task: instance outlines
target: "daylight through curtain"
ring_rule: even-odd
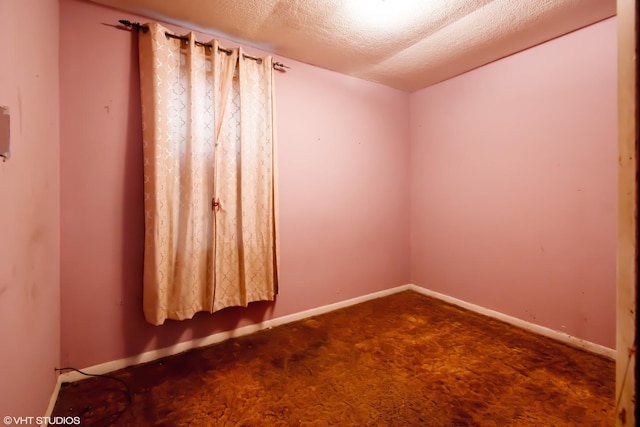
[[[275,234],[272,58],[267,57],[257,60],[246,58],[241,49],[219,50],[217,41],[210,42],[211,46],[197,44],[193,33],[188,34],[188,41],[167,37],[165,28],[153,22],[147,32],[140,32],[139,50],[143,129],[145,228],[144,283],[144,313],[148,322],[158,325],[169,319],[189,319],[198,311],[213,312],[229,306],[244,306],[253,301],[273,299],[277,291],[276,246]]]

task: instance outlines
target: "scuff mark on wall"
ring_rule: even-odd
[[[38,295],[38,289],[36,281],[34,279],[30,285],[28,289],[27,300],[30,303],[36,300]]]
[[[19,88],[18,89],[18,97],[17,95],[18,103],[18,116],[19,124],[20,134],[21,136],[23,132],[22,121],[23,114],[22,107],[22,94]]]
[[[42,225],[38,225],[31,233],[30,238],[29,240],[30,244],[34,245],[42,241],[44,237],[45,233],[44,228]]]

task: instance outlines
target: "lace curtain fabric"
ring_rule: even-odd
[[[272,300],[277,292],[277,273],[276,262],[272,60],[270,56],[257,61],[245,57],[241,49],[220,50],[217,41],[212,41],[210,47],[197,44],[193,32],[184,40],[167,37],[165,27],[151,22],[148,32],[140,32],[139,47],[143,128],[145,237],[143,307],[147,322],[160,326],[167,319],[181,320],[190,318],[198,311],[212,312],[231,306],[245,306],[251,301]]]

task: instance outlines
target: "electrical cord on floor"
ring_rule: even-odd
[[[91,374],[72,367],[65,367],[61,368],[55,368],[56,371],[66,371],[71,370],[86,376],[102,378],[108,379],[120,382],[125,388],[125,394],[127,398],[127,403],[124,408],[116,412],[107,415],[93,422],[94,426],[102,425],[107,426],[113,425],[130,406],[132,403],[132,394],[129,385],[123,380],[114,376],[102,374]],[[87,406],[77,415],[80,417],[88,411],[92,409],[91,406]],[[101,424],[102,422],[106,422],[105,424]],[[82,425],[86,425],[84,422]]]

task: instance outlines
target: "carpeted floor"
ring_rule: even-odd
[[[132,401],[129,405],[125,385],[102,377],[63,385],[52,416],[80,416],[84,426],[340,426],[609,426],[614,424],[614,362],[413,292],[407,291],[223,343],[113,373],[128,385]]]

